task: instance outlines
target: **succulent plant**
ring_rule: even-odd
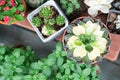
[[[42,24],[42,20],[41,19],[37,17],[33,17],[32,20],[33,25],[37,26],[38,27]]]
[[[39,15],[39,16],[43,18],[47,18],[47,19],[51,17],[52,17],[53,13],[53,11],[51,7],[49,6],[45,7],[44,7],[40,10]]]
[[[72,12],[80,8],[80,2],[79,4],[78,0],[60,0],[61,5],[62,3],[62,8],[64,9],[66,14],[69,15],[72,13],[74,13]]]
[[[79,59],[79,60],[84,62],[87,63],[91,63],[93,61],[97,60],[99,57],[99,60],[101,56],[105,53],[106,53],[107,48],[108,50],[109,43],[110,43],[108,38],[108,34],[107,30],[105,30],[101,24],[100,22],[98,25],[98,21],[94,21],[94,22],[91,21],[92,19],[85,18],[84,21],[81,20],[81,23],[80,21],[76,21],[76,23],[70,25],[67,30],[67,35],[65,35],[66,48],[67,52],[70,56],[74,56],[72,58],[76,59],[75,60]],[[88,20],[85,21],[85,19],[86,19]]]
[[[45,0],[26,0],[27,5],[33,8],[37,8],[37,7],[45,2]]]
[[[65,18],[63,16],[59,15],[56,17],[56,21],[57,25],[61,26],[61,25],[65,24]]]
[[[53,19],[49,19],[48,22],[49,25],[54,25],[55,24],[55,20]]]
[[[55,33],[55,31],[53,27],[49,25],[44,25],[42,28],[42,34],[46,36],[48,36],[54,33]]]

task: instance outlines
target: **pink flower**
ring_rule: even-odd
[[[0,6],[4,5],[5,3],[5,1],[3,0],[0,1]]]
[[[15,0],[10,0],[10,2],[12,6],[16,6]]]
[[[17,11],[14,13],[19,14],[19,10],[15,10]]]
[[[4,11],[10,10],[10,9],[7,5],[5,8],[4,6]]]
[[[10,18],[8,16],[4,16],[3,18],[4,22],[9,23],[10,22]]]

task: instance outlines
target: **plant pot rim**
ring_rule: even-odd
[[[65,28],[67,28],[69,22],[65,15],[56,3],[55,1],[51,0],[49,1],[48,1],[43,4],[30,13],[28,14],[27,19],[28,21],[32,26],[35,31],[39,37],[44,43],[49,42],[57,37],[61,34],[63,33],[61,32],[63,32]],[[63,16],[65,19],[65,25],[60,29],[53,34],[46,38],[44,38],[42,34],[37,27],[32,24],[32,19],[34,16],[34,15],[38,14],[39,11],[44,7],[46,6],[52,6],[57,10],[59,14]]]
[[[26,9],[26,5],[25,0],[22,0],[22,2],[24,6],[24,11],[23,12],[25,17]],[[8,23],[3,22],[5,21],[0,21],[0,24],[8,25]],[[15,24],[20,21],[15,21],[10,24]]]
[[[99,20],[93,17],[87,16],[81,16],[83,17],[79,17],[72,21],[71,24],[75,23],[73,22],[75,21],[83,19],[89,17],[95,20]],[[65,46],[65,42],[64,38],[67,30],[66,28],[62,36],[62,40],[63,46]],[[104,28],[105,27],[106,30],[108,30],[107,26],[101,21],[101,26],[102,24]],[[100,61],[93,61],[92,64],[95,64]],[[109,31],[108,32],[109,40],[111,37]],[[110,51],[109,48],[111,45],[111,41],[110,44],[108,48],[108,52]],[[101,57],[105,58],[105,55],[108,54],[108,53],[105,54]],[[66,49],[64,47],[65,52],[67,53]]]

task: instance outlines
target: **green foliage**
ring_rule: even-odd
[[[59,15],[56,17],[56,21],[57,25],[61,25],[60,26],[65,24],[65,18],[63,16]]]
[[[0,61],[0,72],[1,70],[0,75],[0,80],[24,80],[26,79],[22,79],[24,75],[25,77],[26,73],[27,75],[29,71],[28,72],[30,64],[35,60],[34,57],[34,51],[31,50],[33,49],[29,49],[25,48],[27,49],[18,48],[14,48],[10,46],[6,47],[8,46],[0,46],[0,58],[1,56]]]
[[[18,14],[15,14],[14,16],[17,21],[23,21],[24,19],[24,17]]]
[[[18,6],[17,9],[18,10],[21,12],[25,11],[24,10],[24,4],[23,6],[22,4]]]
[[[32,20],[33,25],[37,26],[38,27],[42,24],[42,20],[41,19],[37,17],[33,17]]]
[[[40,10],[39,15],[40,17],[44,18],[48,18],[52,17],[53,13],[52,7],[51,9],[50,6],[46,6],[48,7],[44,7]]]
[[[66,14],[69,15],[72,13],[74,13],[72,12],[80,8],[80,2],[79,4],[78,0],[60,0],[60,2],[62,6],[62,7],[65,11]]]
[[[0,46],[0,56],[4,57],[2,58],[4,59],[0,60],[0,80],[100,80],[96,71],[99,69],[97,66],[91,65],[87,65],[82,63],[78,63],[72,60],[67,57],[65,52],[62,49],[62,45],[59,41],[56,46],[56,48],[52,53],[48,55],[48,57],[40,59],[37,61],[35,61],[34,55],[34,51],[32,51],[30,47],[26,47],[26,49],[20,48],[14,48],[10,46],[8,47],[4,46]]]

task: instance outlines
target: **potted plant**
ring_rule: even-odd
[[[105,53],[107,52],[110,41],[108,36],[108,32],[105,28],[107,27],[99,20],[90,18],[91,17],[81,17],[77,19],[70,24],[64,33],[63,38],[63,44],[65,47],[66,53],[67,51],[68,56],[75,60],[87,63],[91,63],[97,60],[100,60],[104,54]]]
[[[109,56],[106,58],[112,57],[113,56],[112,62],[113,60],[114,62],[117,58],[119,54],[120,49],[120,45],[118,45],[120,38],[120,34],[119,36],[120,32],[119,34],[120,29],[119,26],[120,26],[119,22],[119,18],[120,12],[119,10],[115,10],[114,9],[110,10],[110,11],[108,15],[106,24],[108,28],[109,32],[110,30],[110,34],[111,38],[110,36],[112,43],[110,49],[111,56]],[[117,48],[114,48],[115,47]]]
[[[0,3],[0,23],[3,24],[14,24],[18,21],[22,21],[24,18],[23,17],[25,14],[26,9],[26,5],[24,0],[1,0]]]
[[[67,27],[68,23],[68,21],[64,14],[62,12],[54,1],[48,1],[42,5],[35,10],[29,14],[27,18],[30,23],[33,27],[43,42],[47,42],[53,39],[59,35],[60,35],[63,30]]]

